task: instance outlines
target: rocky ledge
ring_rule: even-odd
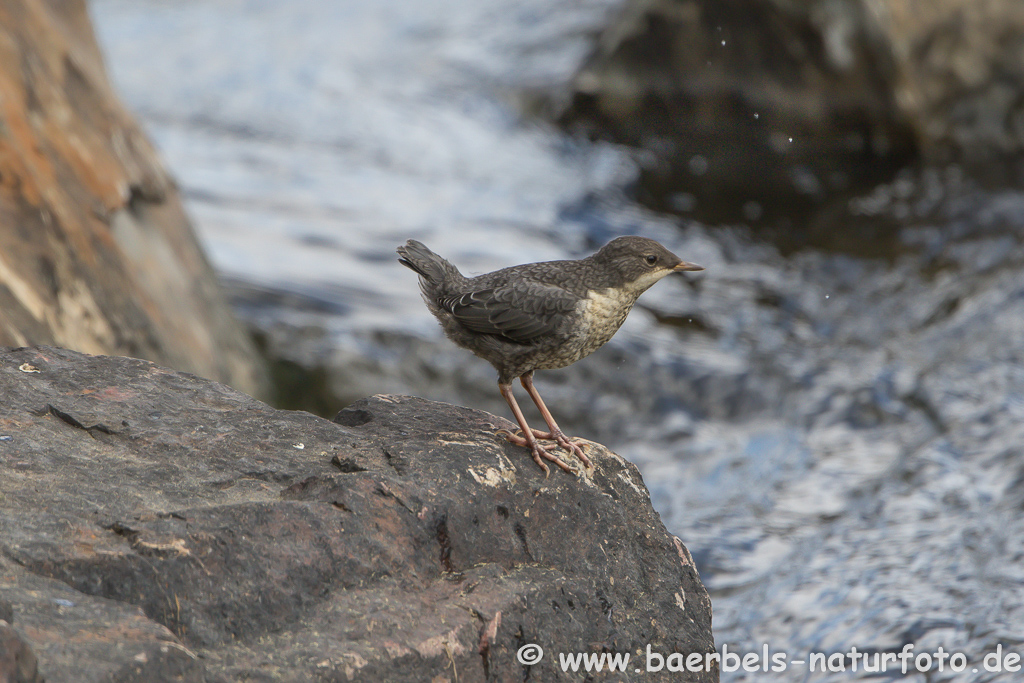
[[[686,547],[665,531],[636,467],[596,444],[585,445],[596,470],[575,477],[556,470],[546,479],[525,453],[493,434],[506,420],[482,412],[405,396],[375,396],[345,409],[331,422],[303,412],[279,411],[226,386],[142,361],[44,347],[0,350],[0,681],[483,681],[564,680],[556,653],[631,653],[629,669],[606,680],[656,680],[669,674],[644,673],[646,646],[662,654],[712,651],[711,606]],[[522,645],[543,646],[544,659],[530,668],[516,660]],[[707,674],[671,675],[673,680],[718,681],[718,668]]]

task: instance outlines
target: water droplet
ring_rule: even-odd
[[[691,173],[696,176],[702,176],[708,171],[709,163],[707,159],[703,156],[698,154],[693,156],[689,161],[688,166]]]

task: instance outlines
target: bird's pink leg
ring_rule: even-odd
[[[513,395],[510,384],[503,384],[499,382],[498,386],[502,395],[506,400],[523,432],[524,437],[519,437],[504,430],[500,431],[506,439],[513,444],[529,448],[535,462],[545,471],[546,475],[550,475],[550,470],[543,460],[550,460],[566,471],[575,474],[576,470],[556,456],[547,451],[551,448],[555,448],[558,444],[553,444],[549,447],[540,445],[537,441]]]
[[[592,463],[579,445],[572,441],[561,431],[533,383],[532,378],[532,371],[520,376],[520,381],[536,405],[549,428],[550,433],[540,433],[530,430],[533,436],[544,439],[554,439],[560,447],[574,454],[588,467],[592,467]],[[521,421],[520,425],[525,429],[525,423]]]

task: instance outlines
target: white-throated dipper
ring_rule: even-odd
[[[534,370],[563,368],[592,353],[606,343],[620,327],[639,296],[659,280],[674,272],[704,270],[701,266],[684,261],[650,238],[627,236],[614,239],[591,256],[581,259],[522,264],[467,279],[455,266],[414,239],[397,248],[399,262],[416,272],[425,304],[441,324],[447,338],[493,364],[498,373],[498,388],[510,407],[522,431],[522,437],[500,430],[510,442],[529,448],[536,463],[549,475],[546,458],[570,473],[576,471],[556,455],[548,452],[559,446],[576,455],[587,467],[592,465],[582,449],[561,431],[532,382]],[[512,393],[511,383],[517,376],[536,405],[550,430],[545,432],[530,429]],[[537,439],[556,441],[543,446]]]

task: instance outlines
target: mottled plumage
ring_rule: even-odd
[[[419,283],[426,304],[452,341],[490,362],[498,370],[498,384],[523,430],[523,438],[507,435],[512,442],[529,447],[539,465],[546,471],[542,458],[552,460],[565,469],[570,469],[561,459],[547,452],[552,447],[538,445],[534,436],[552,439],[590,465],[580,446],[568,440],[554,422],[532,384],[533,370],[560,368],[576,362],[606,343],[616,333],[639,296],[657,281],[673,272],[703,268],[683,261],[653,240],[639,237],[619,237],[585,259],[518,265],[468,279],[453,265],[414,239],[398,248],[399,261],[419,274]],[[526,425],[511,393],[510,383],[518,376],[547,421],[550,433],[537,433]]]

